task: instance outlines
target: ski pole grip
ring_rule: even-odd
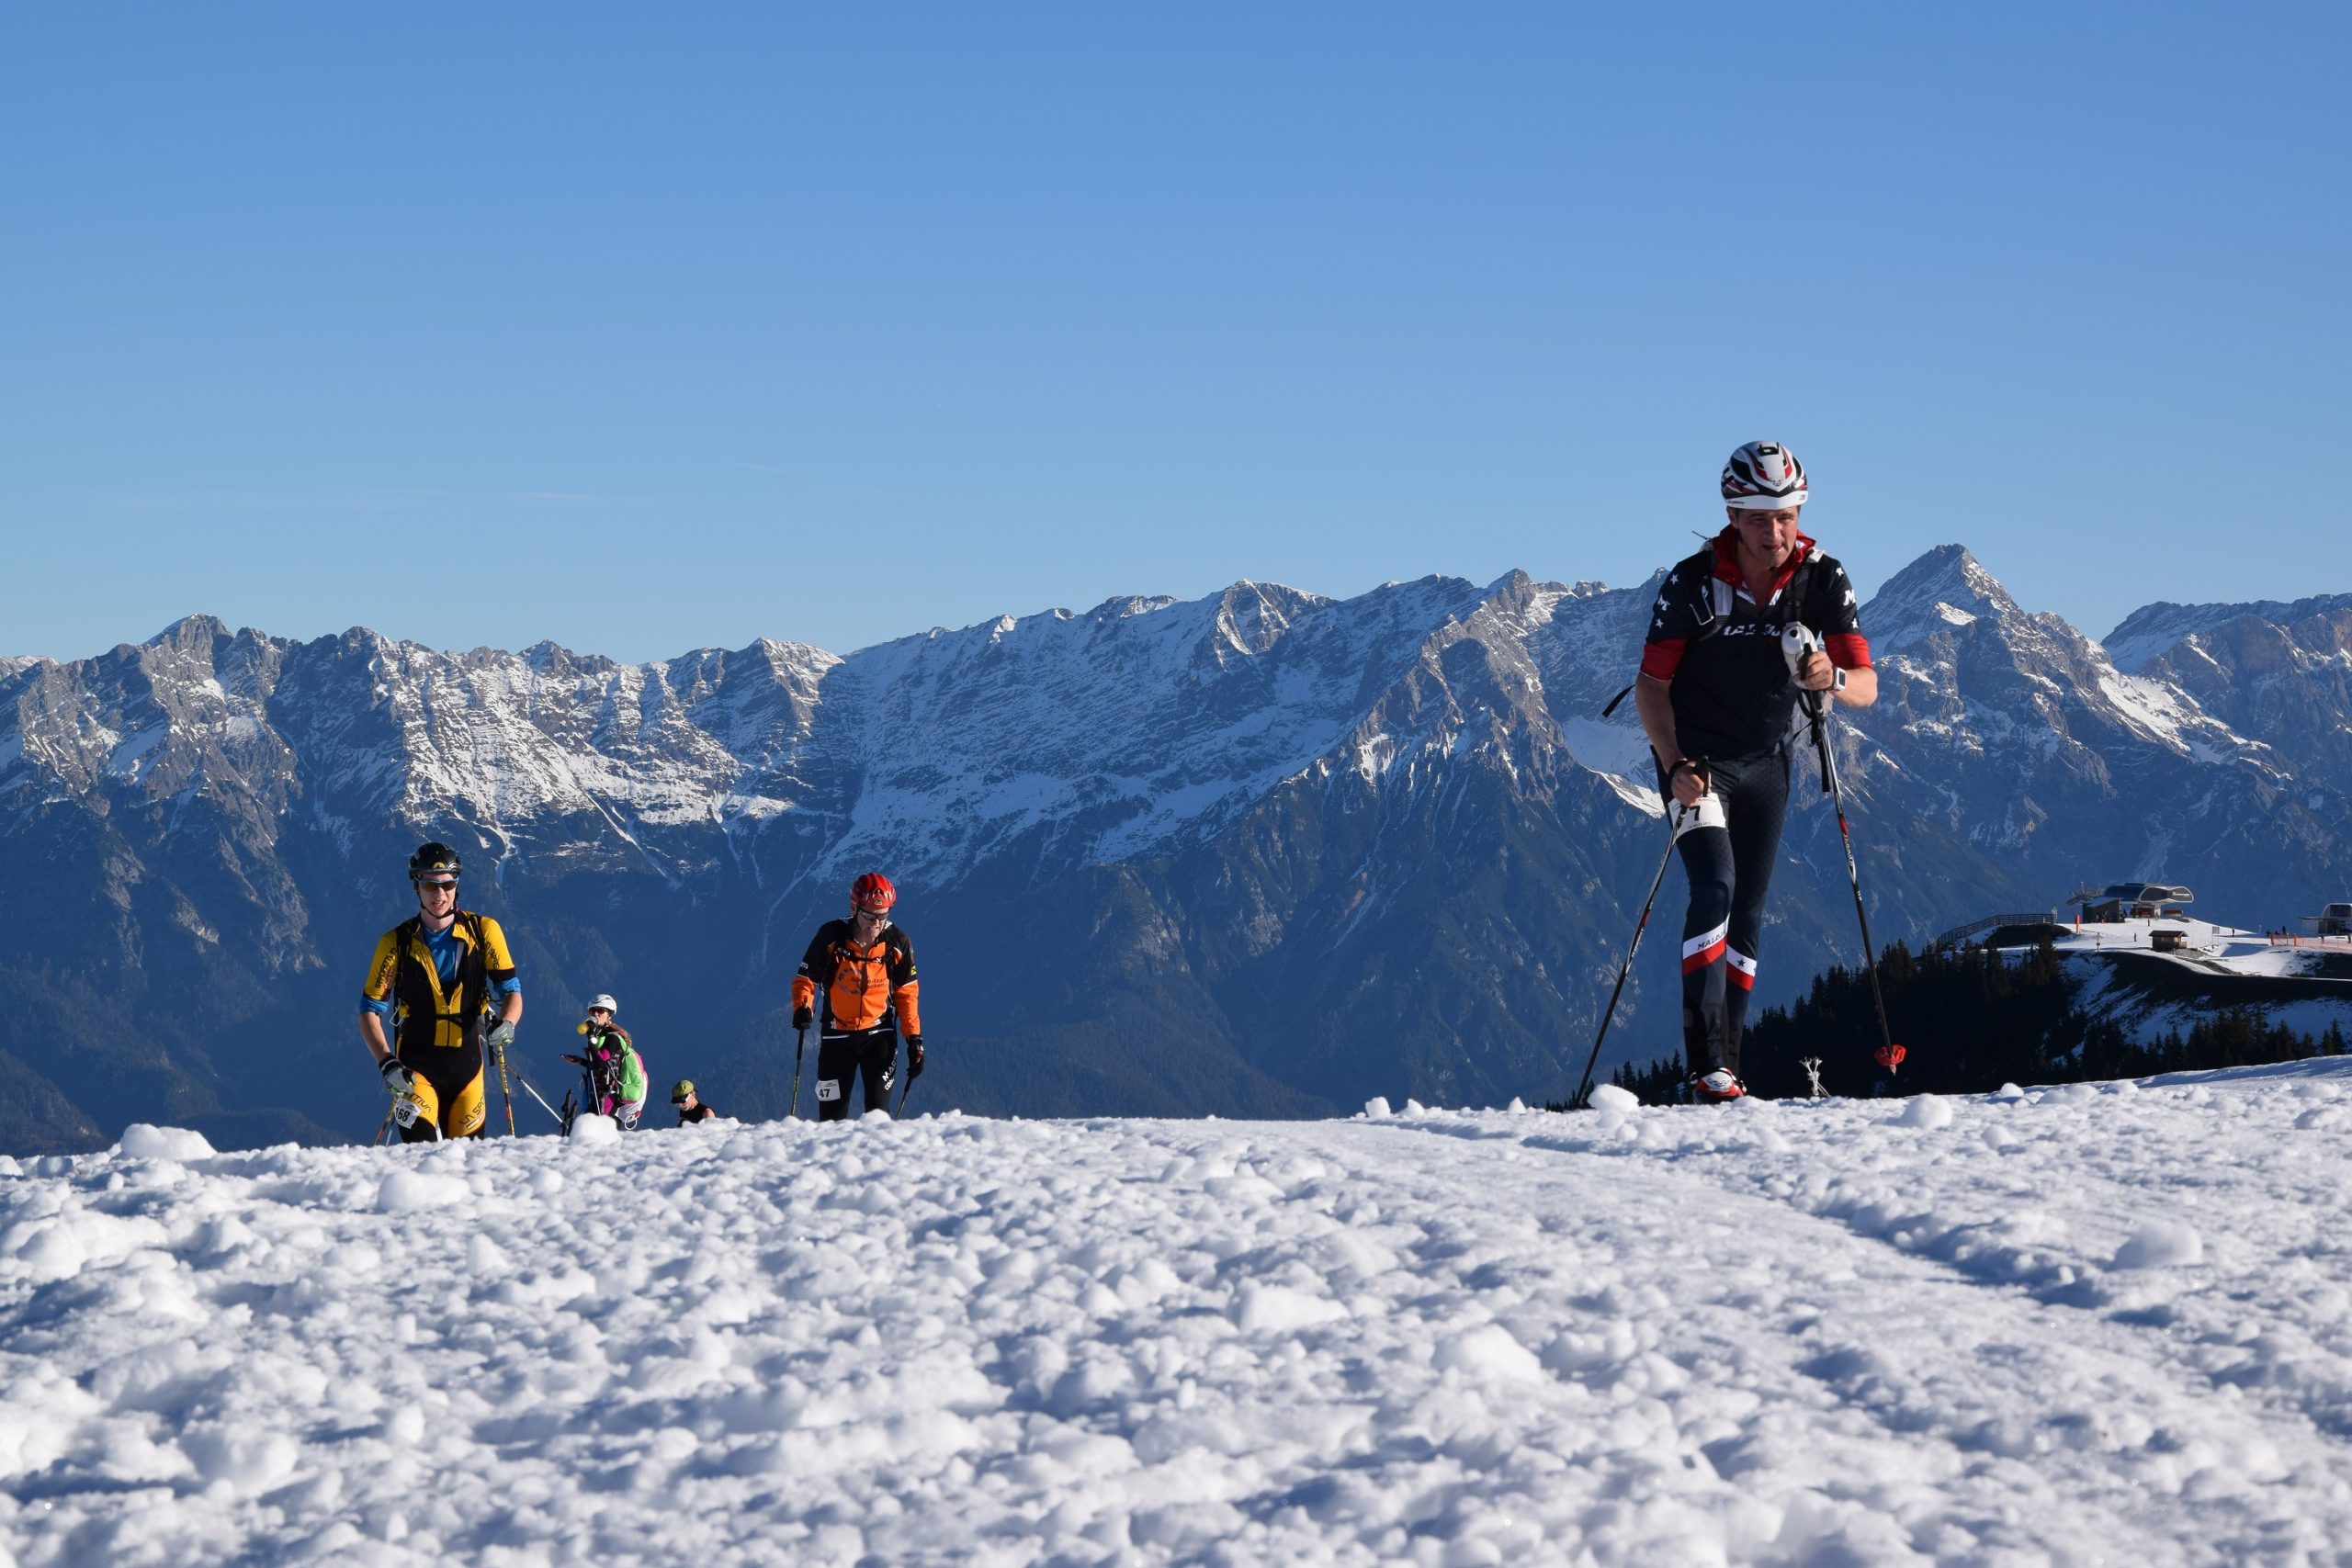
[[[1811,654],[1822,650],[1823,643],[1809,626],[1792,622],[1783,627],[1781,639],[1784,659],[1792,680],[1798,676],[1803,660]]]

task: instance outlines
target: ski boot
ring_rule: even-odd
[[[1726,1103],[1743,1097],[1747,1092],[1745,1085],[1737,1076],[1725,1069],[1718,1067],[1704,1073],[1692,1075],[1689,1084],[1692,1100],[1697,1103]]]

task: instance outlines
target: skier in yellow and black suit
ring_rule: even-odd
[[[481,1135],[487,1114],[484,1062],[485,1023],[494,1004],[500,1020],[486,1038],[502,1047],[511,1044],[524,1008],[518,978],[501,927],[496,919],[458,908],[458,855],[445,845],[427,842],[410,860],[420,913],[379,939],[364,988],[359,1028],[394,1098],[393,1112],[405,1143]]]
[[[820,1041],[816,1089],[820,1122],[845,1118],[850,1079],[864,1074],[865,1111],[885,1110],[895,1076],[898,1032],[907,1036],[909,1084],[921,1075],[924,1062],[916,967],[910,938],[888,919],[896,893],[887,877],[870,872],[858,877],[853,886],[851,919],[826,922],[812,940],[792,986],[795,1028],[805,1031],[814,1020],[819,996],[823,998],[824,1017]]]

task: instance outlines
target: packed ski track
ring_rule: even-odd
[[[2352,1562],[2351,1061],[2224,1077],[1921,1100],[1545,1112],[1404,1111],[1329,1122],[888,1121],[740,1125],[399,1148],[212,1152],[192,1133],[136,1127],[109,1153],[0,1166],[0,1563],[2328,1563]]]

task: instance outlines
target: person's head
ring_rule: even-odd
[[[1734,451],[1721,475],[1721,491],[1728,519],[1736,529],[1743,548],[1777,566],[1796,547],[1801,509],[1808,497],[1808,483],[1803,465],[1788,448],[1773,442],[1748,442]]]
[[[588,1022],[593,1026],[601,1028],[611,1023],[617,1012],[616,1000],[609,994],[600,993],[591,998],[586,1010]]]
[[[890,881],[881,874],[869,872],[857,876],[851,890],[851,917],[854,927],[862,932],[871,933],[886,924],[896,899],[896,890]]]
[[[671,1100],[674,1107],[689,1110],[694,1109],[698,1102],[695,1086],[691,1079],[680,1079],[672,1087]]]
[[[439,842],[428,842],[421,846],[411,858],[408,869],[423,912],[430,918],[449,914],[455,908],[461,863],[457,852]]]

